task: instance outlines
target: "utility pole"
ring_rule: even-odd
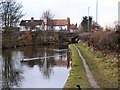
[[[118,3],[118,25],[120,28],[120,0]]]
[[[90,7],[88,7],[88,33],[90,31],[89,28],[89,11]]]
[[[98,0],[96,0],[96,23],[98,23]]]
[[[2,48],[2,16],[1,18],[2,10],[2,0],[0,0],[0,48]],[[0,90],[2,89],[2,57],[0,57]],[[0,53],[2,56],[2,51],[0,49]]]

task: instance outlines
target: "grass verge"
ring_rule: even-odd
[[[94,77],[98,84],[101,88],[118,88],[118,62],[115,62],[107,60],[106,58],[100,55],[96,54],[92,51],[91,52],[90,48],[87,48],[87,45],[84,45],[80,43],[77,43],[76,45],[79,49],[80,50],[82,55],[86,61]],[[73,59],[73,56],[72,57]]]
[[[72,58],[71,56],[72,60],[72,67],[70,71],[70,76],[68,78],[67,82],[64,87],[65,88],[77,88],[76,84],[77,85],[80,85],[81,88],[91,88],[91,86],[90,86],[88,81],[86,75],[82,61],[80,57],[79,56],[78,52],[75,47],[71,44],[70,43],[69,48],[70,48],[72,53]]]

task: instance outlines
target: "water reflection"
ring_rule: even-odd
[[[47,88],[53,87],[62,88],[66,81],[69,74],[70,60],[69,55],[70,57],[68,49],[64,48],[55,47],[53,46],[48,47],[34,46],[30,46],[28,47],[22,47],[14,49],[3,50],[2,54],[3,62],[3,69],[2,67],[3,73],[3,88],[12,88],[16,87],[27,88]],[[58,83],[54,80],[61,81]],[[49,86],[48,83],[48,82],[50,82]],[[34,86],[33,84],[34,82]],[[46,85],[47,83],[47,87]]]
[[[2,74],[3,84],[2,82],[3,86],[3,87],[10,88],[10,86],[15,86],[19,87],[20,84],[22,79],[23,78],[21,74],[22,74],[22,69],[20,67],[20,62],[18,61],[20,56],[19,57],[20,52],[13,52],[10,50],[3,50],[2,56],[3,54],[2,58],[3,56],[3,65],[2,69],[3,73],[2,71],[3,76]]]

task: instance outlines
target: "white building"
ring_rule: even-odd
[[[34,20],[33,16],[31,19],[32,20],[22,20],[20,24],[21,28],[20,26],[21,31],[28,31],[33,30],[31,31],[39,30],[43,30],[44,28],[44,24],[43,20]]]

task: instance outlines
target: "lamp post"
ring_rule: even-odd
[[[90,7],[88,7],[88,33],[90,31],[89,28],[89,11]]]

